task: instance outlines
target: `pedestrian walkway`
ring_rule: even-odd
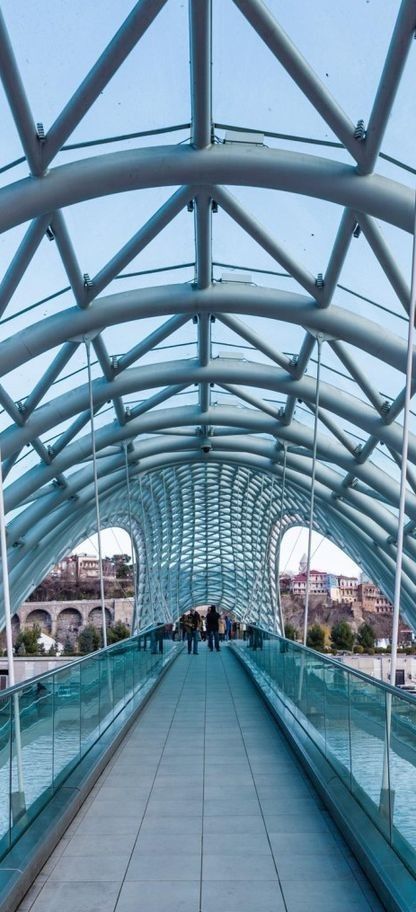
[[[375,912],[383,910],[367,881],[332,822],[247,675],[227,647],[212,655],[202,644],[199,656],[183,654],[175,661],[21,905],[20,912],[192,912]]]

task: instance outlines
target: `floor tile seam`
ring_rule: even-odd
[[[203,751],[203,760],[202,779],[203,783],[202,798],[201,840],[200,872],[199,895],[199,912],[202,912],[203,873],[204,843],[204,818],[205,796],[205,777],[206,755],[206,731],[207,709],[208,676],[208,663],[207,661],[208,655],[206,651],[205,658],[205,667],[204,671],[205,691],[204,714],[204,728]]]
[[[343,859],[347,864],[355,883],[359,888],[365,903],[369,908],[370,910],[373,909],[370,899],[367,895],[363,885],[358,878],[351,864],[351,857],[348,852],[348,848],[334,821],[330,818],[330,822],[340,838],[340,841],[334,839],[334,835],[330,827],[330,834],[337,846]],[[264,817],[263,810],[259,797],[258,798],[261,809],[262,817]],[[311,796],[314,797],[315,791],[312,786],[311,792]],[[268,829],[266,823],[265,823],[267,835],[269,839]],[[236,713],[238,719],[239,717],[237,707],[236,705]],[[283,891],[283,887],[281,886],[283,898],[284,902],[285,902]],[[248,761],[251,768],[250,758],[248,754]],[[281,882],[278,871],[279,884]],[[255,782],[256,794],[257,792],[257,786]],[[371,886],[368,882],[368,886],[371,890]],[[306,779],[306,774],[302,777]],[[243,738],[245,745],[244,733]],[[379,902],[378,897],[376,897],[377,901]],[[270,719],[271,723],[274,720]],[[356,862],[355,856],[353,859]]]
[[[247,759],[251,775],[259,806],[260,812],[265,830],[274,867],[285,912],[288,912],[288,909],[282,883],[280,878],[275,856],[273,852],[268,829],[265,819],[263,808],[258,795],[256,782],[247,750],[244,737],[240,726],[240,730],[242,736]],[[222,655],[221,660],[223,664],[224,672],[234,707],[237,719],[240,724],[239,714],[234,696],[229,680],[226,667]],[[234,657],[233,657],[234,661],[238,660]],[[257,700],[261,700],[259,696]]]
[[[380,899],[375,893],[374,889],[368,880],[355,855],[353,855],[332,817],[328,813],[329,819],[329,830],[334,841],[337,846],[340,853],[350,869],[355,881],[359,887],[370,910],[374,909],[373,901],[367,896],[365,887],[374,893],[377,903],[384,909]],[[361,877],[357,877],[357,873],[351,863],[351,859],[356,866],[358,864]],[[362,876],[364,879],[365,888],[361,880]]]
[[[163,755],[163,749],[162,749],[157,767],[153,779],[148,798],[145,805],[145,808],[133,846],[127,862],[126,869],[117,894],[114,907],[114,912],[117,906],[122,888],[124,884],[129,864],[130,864],[132,854],[135,848],[140,832],[143,820],[150,798],[154,783],[159,767],[161,759]],[[186,680],[188,674],[188,670],[186,670],[182,680],[182,685],[178,680],[179,688],[180,686],[176,706],[180,699]],[[36,902],[39,898],[44,888],[50,880],[49,876],[35,900]],[[81,883],[99,883],[99,881],[90,880],[92,881],[84,881]],[[175,714],[175,709],[172,714],[172,721]],[[157,688],[155,693],[152,698],[156,697],[157,693]],[[166,741],[169,733],[169,731],[166,736]],[[138,725],[133,727],[138,729]]]
[[[117,907],[123,887],[126,882],[127,872],[141,832],[143,821],[147,811],[155,783],[162,760],[165,748],[170,732],[177,708],[184,690],[189,672],[189,667],[186,669],[181,682],[177,674],[175,677],[175,684],[179,685],[178,690],[178,694],[176,703],[172,713],[171,722],[167,732],[154,775],[144,810],[132,848],[129,857],[116,899],[114,907],[114,912],[116,912]],[[162,695],[156,687],[153,697],[161,699]]]
[[[140,730],[143,719],[147,718],[148,714],[152,707],[153,702],[156,696],[156,691],[150,697],[150,698],[139,717],[125,737],[110,760],[100,778],[115,767],[118,761],[123,754],[124,749],[129,743],[136,732]],[[103,786],[106,779],[103,779]]]

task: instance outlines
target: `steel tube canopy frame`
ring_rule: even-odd
[[[416,429],[410,422],[407,457],[400,490],[404,415],[414,394],[415,351],[409,353],[400,320],[410,308],[410,276],[398,265],[395,250],[414,229],[415,187],[402,181],[403,170],[378,170],[380,146],[399,99],[414,32],[414,2],[404,0],[385,46],[389,48],[366,120],[355,121],[340,105],[262,0],[233,0],[236,8],[284,72],[344,148],[313,155],[286,147],[270,148],[247,137],[216,137],[212,36],[214,11],[210,0],[189,0],[189,136],[178,144],[136,147],[64,161],[59,152],[150,27],[158,29],[158,15],[170,0],[139,0],[45,134],[36,126],[5,20],[0,19],[0,76],[30,174],[0,188],[0,232],[23,232],[0,283],[0,313],[8,326],[0,340],[0,402],[4,409],[0,437],[6,483],[4,493],[12,613],[56,562],[97,529],[97,501],[102,528],[120,525],[131,533],[138,570],[135,604],[140,625],[177,616],[197,603],[211,602],[277,630],[283,625],[277,576],[282,538],[291,526],[306,525],[335,541],[392,598],[397,560],[402,563],[396,607],[416,627],[416,496],[412,467],[416,462]],[[71,219],[72,207],[104,198],[110,212],[113,195],[155,191],[158,200],[121,240],[114,231],[113,254],[89,275],[81,271]],[[314,199],[340,210],[326,262],[312,271],[281,237],[285,208],[295,196],[306,208]],[[33,266],[47,231],[70,285],[51,296],[48,316],[28,304],[24,325],[10,331],[19,284]],[[284,270],[267,288],[219,272],[216,264],[230,259],[217,250],[227,218],[234,232]],[[353,244],[360,233],[391,294],[391,322],[353,287],[361,308],[352,306],[344,276]],[[151,288],[136,280],[145,250],[175,228],[185,237],[186,210],[192,211],[193,237],[182,281],[168,285],[163,277],[173,260],[167,255]],[[90,387],[77,360],[78,345],[88,337],[98,360]],[[265,191],[274,216],[271,221],[246,210],[247,189]],[[317,396],[315,337],[327,341]],[[35,377],[24,396],[11,393],[16,378],[27,371]],[[393,378],[391,395],[378,389],[374,364],[383,378]],[[284,331],[288,330],[296,350],[285,352]],[[119,278],[129,279],[128,291],[119,291]],[[95,446],[86,428],[91,419]]]

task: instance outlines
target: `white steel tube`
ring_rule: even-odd
[[[269,505],[267,519],[268,517],[268,533],[266,541],[266,548],[264,556],[263,566],[262,570],[261,589],[259,603],[259,626],[261,623],[261,609],[263,608],[264,600],[264,590],[266,567],[268,568],[269,580],[270,578],[270,549],[272,533],[271,526],[271,519],[274,493],[275,475],[272,479],[270,494]],[[270,592],[270,584],[269,586],[269,594]]]
[[[85,340],[87,359],[90,415],[91,438],[93,465],[93,473],[96,511],[97,531],[98,553],[100,585],[100,596],[102,615],[103,641],[103,648],[107,647],[106,617],[103,572],[101,538],[101,531],[100,514],[98,490],[97,467],[96,456],[95,433],[94,414],[91,372],[90,345],[90,339],[86,338]]]
[[[15,677],[14,658],[12,636],[11,611],[8,570],[7,549],[4,505],[3,486],[3,478],[1,456],[0,450],[0,537],[2,572],[3,594],[6,636],[6,643],[8,666],[8,674],[9,686],[14,686],[16,682]],[[16,692],[13,697],[14,715],[14,724],[17,770],[18,786],[18,790],[24,802],[24,785],[20,719],[19,696]]]
[[[321,353],[322,340],[318,335],[317,340],[318,350],[317,367],[316,386],[315,405],[314,426],[312,467],[311,486],[310,513],[308,535],[307,564],[307,573],[305,599],[303,645],[306,646],[308,622],[309,594],[310,584],[310,572],[311,556],[312,536],[314,513],[315,480],[316,472],[317,442],[318,414],[319,407],[320,385]]]
[[[281,636],[285,637],[285,627],[283,609],[281,598],[280,585],[280,551],[282,539],[282,524],[285,496],[286,477],[287,459],[287,444],[283,444],[284,451],[283,470],[281,496],[280,507],[279,530],[279,551],[277,571],[277,579],[276,583],[278,596],[278,605],[280,618]],[[277,615],[274,622],[277,629]]]
[[[7,549],[4,506],[3,485],[3,478],[1,458],[1,451],[0,453],[0,539],[1,551],[2,573],[4,607],[6,638],[6,642],[8,665],[8,677],[10,686],[15,685],[14,655],[13,651],[11,618],[10,597],[8,572]]]
[[[134,601],[132,619],[131,633],[133,636],[136,632],[137,620],[137,589],[136,570],[135,551],[133,541],[132,519],[131,504],[130,481],[129,477],[128,464],[127,444],[125,441],[124,446],[126,474],[126,484],[128,505],[129,529],[131,548],[131,555],[133,579]]]
[[[403,556],[403,547],[405,512],[406,482],[408,454],[409,424],[410,403],[412,396],[412,370],[414,339],[414,327],[416,307],[416,219],[413,240],[412,263],[411,290],[409,316],[406,373],[405,399],[403,417],[403,434],[400,487],[396,566],[395,576],[391,648],[390,683],[395,687],[396,679],[398,638],[400,611],[401,581]],[[391,817],[393,796],[391,792],[389,770],[389,756],[391,732],[392,698],[391,692],[386,694],[386,724],[381,792],[380,797],[380,812],[385,816],[389,816],[390,828],[392,824]]]
[[[397,661],[398,631],[399,624],[403,546],[405,511],[406,483],[408,452],[410,403],[412,396],[412,370],[414,339],[414,326],[416,307],[416,221],[415,224],[413,243],[411,289],[408,331],[408,339],[406,373],[405,401],[403,416],[403,437],[398,526],[397,539],[397,548],[392,629],[391,658],[391,667],[390,682],[395,686]]]
[[[254,598],[257,593],[258,580],[261,573],[261,567],[257,570],[251,587],[249,599],[247,605],[247,611],[250,611],[250,620],[254,617],[254,623],[256,618],[254,613],[255,609],[250,607],[253,605]],[[257,526],[255,543],[254,544],[254,565],[256,567],[259,553],[260,535],[260,521]],[[264,474],[262,474],[261,479],[260,494],[258,500],[259,504],[262,500],[264,485]]]
[[[140,497],[140,505],[141,511],[143,536],[146,564],[146,571],[148,583],[147,587],[150,605],[150,611],[153,619],[149,622],[152,627],[155,623],[155,609],[153,583],[153,569],[150,568],[149,549],[150,551],[147,534],[147,525],[144,504],[143,493],[142,474],[139,475]]]

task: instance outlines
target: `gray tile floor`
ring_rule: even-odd
[[[220,654],[209,654],[202,644],[199,656],[180,655],[153,696],[21,905],[21,912],[231,912],[383,912],[372,890],[294,758],[288,746],[235,657],[224,647]]]

